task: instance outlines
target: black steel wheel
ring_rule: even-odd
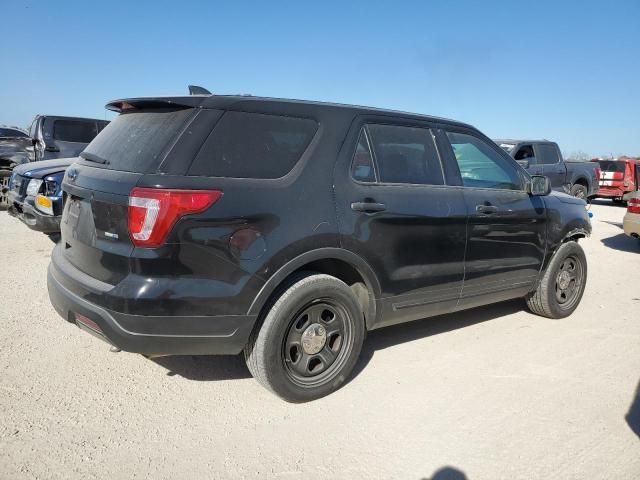
[[[333,371],[340,369],[348,356],[348,347],[351,343],[353,333],[348,311],[341,305],[334,302],[330,299],[321,299],[307,305],[291,320],[288,333],[285,339],[282,352],[282,359],[290,376],[293,381],[302,385],[311,385],[317,382],[322,382],[323,378],[331,375]]]
[[[573,255],[565,257],[559,267],[556,277],[555,294],[559,307],[563,309],[572,309],[579,300],[579,296],[582,290],[583,277],[583,267],[581,261]]]
[[[328,275],[307,272],[292,278],[276,295],[265,313],[264,320],[256,326],[244,351],[247,366],[254,377],[264,386],[286,400],[292,402],[303,402],[317,399],[338,389],[346,382],[356,363],[363,343],[365,331],[364,317],[361,306],[351,288],[339,279]]]

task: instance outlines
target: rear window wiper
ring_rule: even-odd
[[[82,152],[79,156],[83,159],[92,162],[106,165],[110,164],[108,160],[91,153],[86,152]]]

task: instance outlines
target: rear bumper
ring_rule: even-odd
[[[33,205],[29,203],[28,199],[21,200],[9,192],[9,204],[8,213],[22,221],[26,225],[33,230],[45,233],[59,233],[61,216],[53,216],[41,213]]]
[[[640,238],[640,214],[626,213],[623,219],[623,228],[626,235],[631,236],[635,238]]]
[[[599,190],[596,191],[596,196],[600,198],[622,198],[626,191],[622,188],[613,187],[607,186],[600,186]]]
[[[63,284],[70,280],[62,270],[52,261],[48,268],[47,283],[50,300],[57,312],[66,320],[99,337],[124,351],[153,355],[185,355],[238,354],[243,350],[256,320],[255,316],[242,315],[185,317],[181,316],[147,316],[126,314],[106,309],[72,291]],[[90,320],[89,327],[86,321],[78,320],[78,314]]]

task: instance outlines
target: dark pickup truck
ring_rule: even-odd
[[[543,175],[549,177],[553,190],[565,192],[582,199],[593,198],[597,194],[599,187],[600,174],[597,164],[589,162],[566,162],[563,158],[557,143],[545,140],[507,140],[499,139],[494,141],[532,175]]]

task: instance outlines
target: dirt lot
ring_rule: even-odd
[[[181,357],[150,360],[136,354],[110,353],[107,345],[63,321],[50,306],[46,291],[46,269],[53,244],[46,236],[33,232],[0,211],[0,263],[2,267],[0,313],[0,478],[80,479],[105,478],[201,479],[206,478],[319,478],[482,479],[514,478],[640,479],[640,402],[636,403],[630,421],[626,421],[640,378],[640,244],[623,236],[620,223],[625,209],[602,202],[594,206],[594,235],[583,243],[590,264],[586,294],[576,314],[563,321],[542,319],[524,311],[520,302],[510,302],[370,333],[356,376],[341,391],[311,404],[287,405],[252,381],[240,357]]]

